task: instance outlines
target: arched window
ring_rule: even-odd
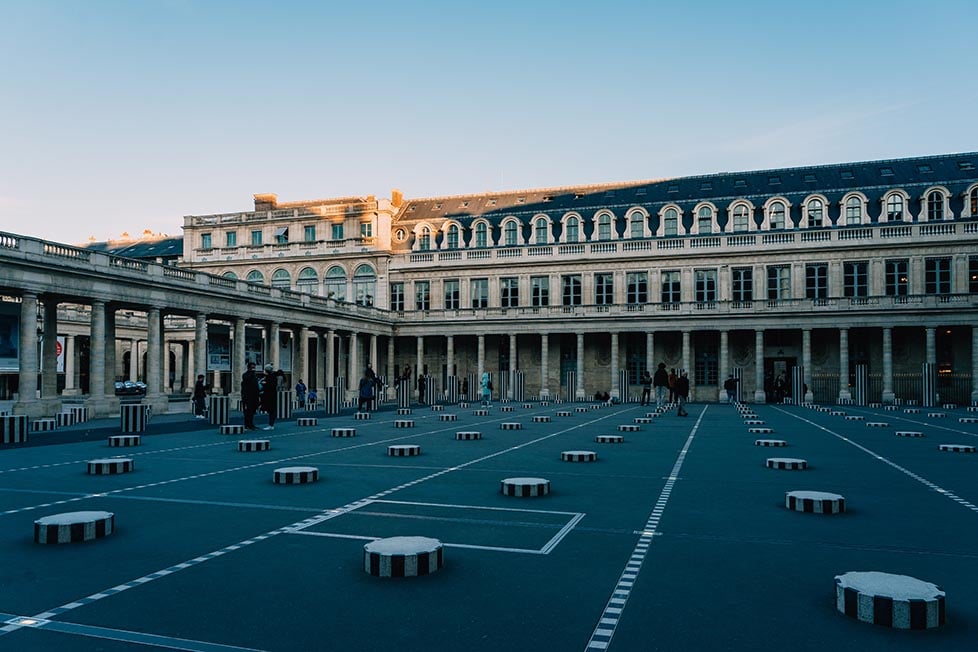
[[[846,221],[846,225],[857,225],[862,223],[862,214],[863,208],[861,200],[857,197],[850,197],[846,202],[845,209]]]
[[[678,211],[673,208],[668,208],[664,214],[664,227],[663,232],[665,236],[674,236],[678,235],[679,222]]]
[[[475,232],[475,247],[488,247],[488,228],[486,222],[480,222],[476,225]]]
[[[543,245],[548,243],[548,221],[544,218],[540,217],[534,223],[534,242],[538,245]]]
[[[639,239],[645,237],[645,215],[638,211],[634,211],[629,217],[629,233],[631,238]]]
[[[810,200],[807,205],[808,225],[811,227],[818,228],[824,226],[824,204],[821,199],[814,198]]]
[[[565,234],[564,241],[568,243],[575,243],[579,242],[580,236],[580,223],[578,217],[569,217],[566,222]]]
[[[286,289],[291,289],[291,278],[287,270],[279,269],[273,273],[271,281],[271,286],[275,288]]]
[[[750,230],[749,228],[750,212],[747,206],[743,204],[739,204],[734,209],[732,217],[733,223],[733,232],[746,232]]]
[[[306,267],[300,271],[296,281],[297,290],[303,292],[310,294],[315,294],[318,288],[318,276],[315,270],[310,267]]]
[[[346,275],[344,269],[338,266],[334,266],[329,269],[324,278],[324,290],[326,298],[331,298],[337,301],[346,301]]]
[[[697,234],[710,234],[713,230],[713,210],[708,206],[702,206],[697,213]]]
[[[784,229],[786,224],[785,220],[786,210],[785,206],[781,201],[776,201],[771,204],[769,208],[769,219],[768,224],[770,229]]]
[[[253,270],[248,273],[246,278],[247,282],[254,284],[264,284],[264,278],[263,273],[257,270]]]
[[[927,202],[928,204],[928,221],[936,221],[943,220],[945,215],[944,206],[944,197],[942,193],[938,191],[932,191],[928,196]]]
[[[611,216],[605,213],[598,216],[597,225],[597,239],[602,241],[611,239]]]
[[[505,244],[508,246],[514,246],[518,244],[518,223],[514,220],[510,220],[505,224],[504,231]]]
[[[974,217],[978,216],[978,186],[970,191],[969,196],[969,201],[970,215]]]
[[[376,285],[376,276],[372,267],[366,264],[362,264],[355,270],[353,279],[354,293],[356,297],[356,303],[366,306],[371,306],[374,304]]]
[[[227,271],[222,274],[222,277],[225,278],[233,280],[237,280],[237,275],[232,271]]]
[[[418,251],[429,251],[431,247],[431,229],[427,226],[423,226],[419,232],[418,245]]]
[[[894,193],[889,195],[886,202],[886,222],[892,222],[903,221],[904,209],[904,200],[901,195]]]
[[[457,249],[459,246],[459,233],[460,231],[458,225],[453,224],[448,227],[446,245],[448,249]]]

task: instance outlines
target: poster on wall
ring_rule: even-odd
[[[246,362],[253,362],[259,370],[264,364],[264,345],[263,334],[260,329],[246,329],[245,346],[245,354]]]
[[[292,339],[287,333],[281,333],[279,339],[279,369],[285,372],[292,372]]]
[[[231,371],[231,352],[230,333],[226,326],[223,330],[218,326],[210,328],[208,332],[207,349],[207,367],[208,371]]]
[[[57,339],[56,351],[57,359],[57,373],[65,373],[66,338],[63,336],[58,336]]]
[[[18,371],[19,367],[18,362],[19,330],[19,315],[11,314],[0,314],[0,371]]]

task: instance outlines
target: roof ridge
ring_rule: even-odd
[[[597,183],[593,184],[586,184],[506,190],[496,192],[466,193],[405,199],[405,203],[414,202],[445,200],[468,198],[496,198],[505,196],[546,192],[572,191],[576,190],[616,188],[638,186],[659,183],[671,180],[674,178],[660,178],[654,179]]]

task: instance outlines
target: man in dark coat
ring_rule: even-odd
[[[284,377],[284,373],[280,370],[276,372],[271,364],[265,365],[265,374],[261,397],[261,407],[268,415],[268,425],[263,428],[263,430],[274,430],[274,426],[277,412],[277,396],[279,379]]]
[[[244,427],[248,430],[256,430],[254,423],[254,417],[259,407],[260,395],[260,391],[258,379],[255,370],[255,365],[252,361],[247,364],[247,371],[242,375],[241,392],[242,409],[244,416]]]
[[[653,378],[653,384],[656,394],[657,407],[661,407],[665,403],[666,393],[669,388],[669,380],[665,364],[660,362]]]
[[[682,371],[680,375],[675,382],[674,390],[678,407],[677,416],[688,416],[685,406],[688,398],[690,387],[687,371]]]
[[[205,408],[205,401],[208,388],[205,382],[205,376],[200,373],[197,377],[192,396],[193,400],[194,412],[196,418],[206,418],[204,414]]]

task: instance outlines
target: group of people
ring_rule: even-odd
[[[641,405],[645,406],[650,404],[653,387],[655,391],[657,406],[662,406],[666,401],[667,393],[669,402],[676,402],[678,406],[677,416],[689,416],[684,406],[688,400],[689,390],[689,384],[688,373],[684,370],[677,376],[675,368],[667,372],[665,363],[660,362],[654,375],[650,375],[648,370],[643,371],[640,381],[643,389],[641,401]]]
[[[285,373],[281,370],[275,370],[271,364],[264,365],[264,376],[260,380],[255,370],[255,362],[247,362],[247,371],[242,375],[241,390],[242,409],[244,416],[244,426],[246,430],[257,430],[253,419],[259,408],[265,411],[268,416],[268,424],[262,430],[273,430],[275,425],[278,396],[278,386]]]

